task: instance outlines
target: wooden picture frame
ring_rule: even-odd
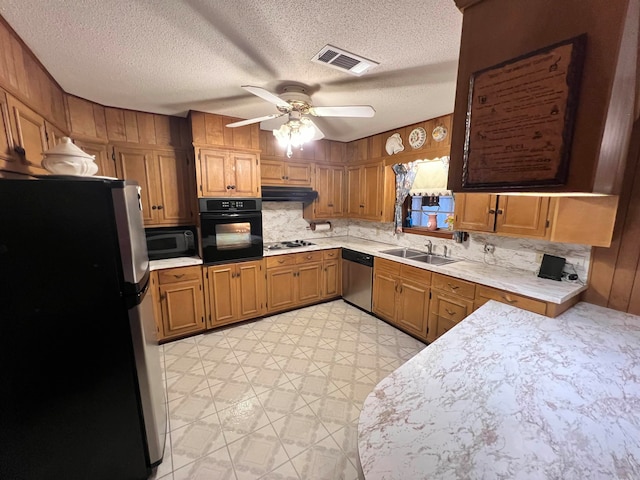
[[[543,186],[560,186],[566,183],[586,41],[586,33],[474,73],[470,79],[463,160],[462,185],[464,189],[485,189],[498,186],[501,190]]]

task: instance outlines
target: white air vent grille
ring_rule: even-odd
[[[327,45],[312,58],[312,62],[324,64],[333,68],[358,76],[362,75],[365,71],[378,65],[378,63],[329,45]]]

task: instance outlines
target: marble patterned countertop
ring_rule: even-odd
[[[640,317],[581,302],[554,319],[490,301],[380,382],[366,399],[359,420],[359,453],[366,480],[492,478],[525,479],[579,479],[640,478]]]
[[[265,251],[265,256],[269,256],[318,250],[322,249],[343,247],[439,273],[496,288],[508,291],[551,303],[561,304],[577,295],[588,287],[576,283],[543,279],[530,272],[514,269],[509,269],[477,262],[462,260],[446,265],[437,266],[381,253],[382,251],[400,246],[351,237],[332,237],[323,239],[310,239],[317,245],[270,251]]]
[[[324,238],[310,239],[316,244],[311,246],[277,250],[265,250],[264,257],[334,248],[349,248],[368,254],[418,267],[424,269],[530,297],[536,299],[553,303],[561,304],[577,295],[588,287],[577,283],[561,282],[539,278],[530,272],[514,269],[509,269],[477,262],[462,260],[446,265],[437,266],[381,253],[381,251],[393,248],[398,248],[398,245],[389,244],[353,237],[330,237]],[[203,264],[202,259],[198,257],[181,257],[170,259],[150,261],[150,270],[155,270]]]

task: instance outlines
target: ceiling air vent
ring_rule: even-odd
[[[362,75],[366,71],[380,64],[375,62],[351,53],[337,48],[330,45],[327,45],[311,59],[313,62],[323,64],[342,71],[358,76]]]

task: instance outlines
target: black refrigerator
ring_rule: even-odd
[[[146,479],[153,467],[162,461],[166,431],[166,404],[151,296],[148,292],[149,269],[138,185],[134,182],[87,177],[52,177],[29,180],[0,180],[0,479],[39,479],[106,479],[111,480]]]

